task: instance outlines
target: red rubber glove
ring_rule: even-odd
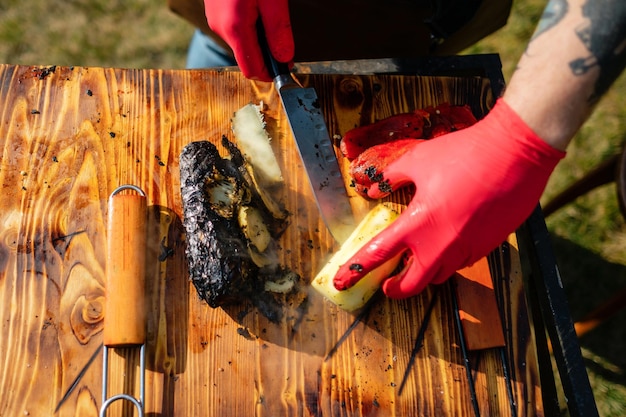
[[[263,59],[257,35],[256,21],[261,17],[270,51],[278,62],[289,63],[293,60],[294,52],[294,43],[287,0],[204,0],[205,12],[209,27],[225,41],[232,49],[241,72],[248,78],[264,81],[272,81]]]
[[[531,213],[536,206],[551,173],[565,153],[550,146],[535,134],[501,98],[486,117],[471,127],[427,141],[411,149],[389,165],[383,173],[384,191],[395,190],[410,183],[415,184],[415,195],[405,211],[389,226],[367,244],[340,268],[334,279],[334,285],[339,290],[348,289],[368,272],[396,254],[410,250],[408,263],[399,274],[386,280],[382,286],[384,293],[391,298],[404,298],[418,294],[431,282],[437,284],[444,282],[456,271],[477,261],[503,242]],[[376,199],[388,194],[380,191],[378,184],[369,190],[368,195]]]

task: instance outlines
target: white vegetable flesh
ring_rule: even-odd
[[[269,280],[265,282],[264,289],[270,292],[282,294],[285,294],[291,291],[294,287],[298,278],[295,273],[291,272],[291,273],[286,274],[275,281]]]
[[[270,212],[274,218],[279,219],[285,219],[288,214],[282,205],[273,197],[272,193],[259,183],[257,176],[254,171],[250,163],[246,164],[246,169],[248,173],[249,180],[252,184],[266,207]]]
[[[264,185],[269,186],[280,185],[283,181],[283,176],[279,165],[271,146],[271,139],[265,129],[266,125],[262,111],[262,103],[258,105],[250,103],[235,112],[232,122],[232,129],[244,157],[251,165],[259,180]]]
[[[238,221],[240,228],[246,237],[255,248],[260,252],[264,252],[272,241],[271,235],[264,221],[261,213],[257,208],[250,206],[240,206],[238,213]]]

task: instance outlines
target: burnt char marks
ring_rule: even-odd
[[[263,203],[268,200],[260,196],[242,155],[235,145],[224,138],[222,143],[230,155],[222,158],[216,146],[207,141],[193,142],[184,147],[180,157],[181,190],[187,242],[186,252],[191,279],[200,297],[213,308],[250,301],[271,322],[279,322],[284,316],[283,310],[297,299],[298,305],[304,300],[299,290],[299,275],[278,263],[276,240],[287,226],[281,210],[271,210]],[[272,240],[265,249],[259,250],[249,232],[256,229],[249,218],[242,224],[242,213],[253,207],[261,213],[257,220],[266,226]],[[242,228],[247,225],[248,233]]]
[[[238,227],[236,219],[222,217],[212,210],[209,203],[210,198],[207,192],[207,183],[218,174],[227,177],[232,174],[232,166],[224,163],[216,147],[208,141],[190,143],[184,148],[180,156],[181,187],[187,242],[186,252],[192,281],[200,296],[212,307],[235,302],[241,298],[244,278],[255,271],[256,267],[249,258],[244,237]]]

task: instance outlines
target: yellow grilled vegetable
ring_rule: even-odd
[[[355,286],[343,291],[338,291],[333,284],[333,279],[340,267],[346,262],[363,246],[376,235],[390,224],[398,217],[399,213],[382,203],[380,203],[370,211],[340,248],[330,259],[312,281],[311,286],[325,297],[346,311],[353,311],[363,306],[374,294],[380,286],[383,280],[389,277],[401,260],[401,254],[389,260],[363,277]]]

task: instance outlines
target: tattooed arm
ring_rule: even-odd
[[[555,148],[565,150],[573,136],[589,116],[595,104],[620,74],[626,65],[626,0],[550,0],[545,10],[540,23],[508,85],[504,99],[538,135]]]

